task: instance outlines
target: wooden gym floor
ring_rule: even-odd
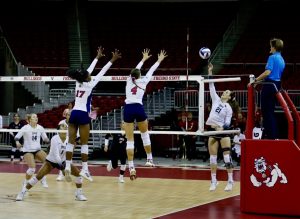
[[[118,183],[117,179],[118,173],[118,169],[107,173],[105,163],[93,164],[89,167],[94,180],[92,183],[84,179],[83,190],[89,201],[84,202],[74,201],[75,183],[60,182],[56,182],[57,170],[53,170],[53,172],[46,177],[50,188],[43,188],[40,183],[33,187],[25,197],[24,201],[16,202],[15,198],[21,187],[27,167],[23,162],[0,161],[0,176],[1,180],[0,185],[0,219],[53,219],[68,218],[77,219],[86,218],[127,219],[138,219],[159,218],[163,219],[176,218],[187,218],[191,219],[196,218],[220,218],[227,219],[242,218],[246,219],[255,218],[285,218],[281,217],[264,216],[249,214],[244,214],[240,212],[239,203],[239,195],[240,189],[239,176],[239,169],[234,170],[234,175],[235,183],[233,191],[229,192],[224,191],[227,175],[225,170],[221,166],[218,174],[219,184],[216,191],[210,193],[208,190],[210,182],[210,172],[208,167],[182,166],[164,166],[162,161],[158,167],[150,168],[146,168],[141,165],[137,167],[138,179],[131,182],[126,171],[124,184]]]

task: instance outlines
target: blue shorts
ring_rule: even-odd
[[[124,122],[129,123],[133,123],[136,119],[136,122],[141,122],[146,120],[147,118],[147,116],[144,110],[144,106],[138,103],[133,103],[135,104],[126,104],[124,107]]]
[[[90,124],[91,120],[91,118],[89,116],[88,112],[83,111],[79,110],[72,110],[71,113],[69,120],[69,123],[76,125],[83,125]]]

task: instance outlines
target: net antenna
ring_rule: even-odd
[[[217,134],[227,134],[238,133],[238,130],[209,131],[205,131],[204,128],[205,121],[204,120],[205,99],[204,98],[204,84],[207,83],[212,82],[216,83],[220,82],[224,82],[241,81],[240,77],[221,78],[211,79],[206,79],[199,75],[189,75],[189,81],[197,81],[199,84],[198,107],[198,130],[195,132],[171,131],[149,131],[149,133],[157,134],[161,134],[194,135],[198,135],[205,136]],[[66,76],[13,76],[15,77],[7,76],[0,76],[0,82],[54,82],[65,82],[76,81]],[[180,75],[161,75],[157,76],[152,76],[151,81],[167,81],[171,82],[186,81],[186,76]],[[100,81],[115,82],[126,81],[129,76],[103,76]],[[121,131],[117,130],[91,130],[90,133],[121,133]],[[0,132],[7,132],[12,131],[11,129],[0,129]],[[53,132],[61,132],[58,130],[54,129]],[[135,131],[135,133],[140,133],[139,131]],[[52,129],[45,129],[50,131]]]

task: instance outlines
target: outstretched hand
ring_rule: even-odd
[[[158,60],[157,60],[159,63],[165,59],[163,58],[166,58],[168,56],[165,50],[161,50],[159,54],[158,55]]]
[[[150,49],[147,48],[143,50],[142,55],[143,53],[143,57],[142,61],[144,62],[149,59],[152,55],[150,53]]]
[[[112,62],[112,63],[118,59],[122,58],[121,54],[118,49],[115,49],[113,53],[112,51],[112,57],[110,61]]]
[[[101,45],[100,48],[99,46],[97,50],[97,54],[96,58],[99,59],[100,59],[100,58],[105,56],[104,52],[103,54],[104,49]]]

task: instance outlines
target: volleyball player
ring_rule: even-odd
[[[233,92],[229,90],[224,91],[220,98],[217,94],[215,88],[214,83],[210,82],[209,85],[210,94],[212,101],[212,107],[208,118],[205,124],[209,126],[209,130],[218,131],[225,130],[229,128],[231,124],[232,114],[233,113],[232,108],[228,102],[232,99]],[[226,134],[218,134],[220,135],[210,136],[209,135],[208,146],[210,157],[211,179],[211,184],[209,190],[214,191],[218,184],[216,176],[217,168],[217,157],[219,145],[220,144],[223,152],[223,156],[225,164],[228,174],[228,181],[224,191],[231,191],[233,187],[233,166],[231,156],[230,154],[231,150],[231,143],[230,136]],[[210,62],[208,65],[208,75],[212,75],[213,66]]]
[[[46,143],[50,142],[46,134],[44,129],[41,125],[37,124],[38,122],[38,118],[36,114],[31,114],[29,120],[29,124],[26,125],[22,127],[15,137],[16,142],[16,146],[19,148],[23,147],[22,146],[20,142],[21,137],[23,137],[23,146],[24,160],[27,164],[28,168],[26,172],[25,180],[23,184],[24,187],[30,179],[31,179],[34,174],[36,170],[36,165],[35,160],[40,160],[38,161],[44,162],[47,156],[46,152],[42,150],[41,145],[40,143],[41,139]],[[45,176],[41,181],[43,187],[48,187],[47,181]]]
[[[59,125],[59,126],[63,124],[67,126],[65,127],[68,127],[69,120],[71,112],[72,109],[66,108],[64,111],[64,115],[65,119],[61,120],[58,125]],[[57,176],[56,180],[59,181],[63,181],[64,179],[64,175],[62,170],[59,170],[58,176]],[[67,136],[68,138],[68,135]]]
[[[24,197],[26,192],[32,188],[36,183],[49,173],[55,168],[63,171],[65,166],[65,152],[68,140],[67,133],[60,133],[53,136],[51,140],[50,150],[43,165],[38,172],[36,176],[34,176],[27,182],[26,186],[22,188],[21,192],[16,196],[16,201],[22,201]],[[80,175],[79,169],[75,166],[71,164],[71,171],[72,175],[76,176],[75,185],[76,183],[75,200],[81,201],[85,201],[88,199],[83,195],[82,188],[82,183],[83,179]],[[58,127],[59,130],[67,130],[67,124],[61,123]]]
[[[105,152],[109,152],[109,155],[110,159],[108,164],[107,165],[107,171],[111,171],[112,169],[116,169],[118,166],[118,162],[120,159],[120,164],[121,164],[120,168],[119,177],[118,179],[120,183],[124,183],[124,175],[126,168],[126,161],[127,157],[126,148],[126,142],[127,140],[125,136],[125,133],[120,133],[116,134],[107,134],[105,137],[105,143],[104,150]],[[124,127],[124,125],[123,121],[120,125],[121,130],[124,130],[123,125]]]
[[[82,161],[82,169],[80,175],[91,181],[92,179],[88,170],[88,141],[90,133],[90,125],[91,119],[89,115],[91,108],[91,98],[93,89],[115,61],[121,57],[121,53],[116,49],[112,54],[112,58],[101,70],[94,78],[92,81],[91,74],[97,63],[98,59],[104,56],[102,47],[99,47],[97,51],[97,55],[87,70],[83,69],[72,69],[67,72],[68,76],[76,80],[75,97],[75,103],[70,116],[68,129],[69,137],[69,141],[67,145],[66,152],[66,160],[65,177],[67,181],[71,181],[70,172],[71,174],[71,165],[73,153],[74,146],[76,143],[76,139],[77,131],[79,130],[81,146],[81,152],[83,160]]]
[[[21,149],[16,146],[15,135],[16,137],[17,132],[9,132],[12,146],[11,151],[11,162],[13,162],[17,151],[19,152],[20,157],[20,161],[24,160],[23,159],[23,153]],[[20,129],[24,126],[23,125],[20,121],[20,117],[16,112],[13,117],[13,122],[10,123],[8,128],[11,129]]]
[[[145,49],[142,53],[143,57],[137,66],[131,71],[130,76],[127,80],[126,85],[126,96],[124,110],[124,129],[126,134],[127,140],[127,155],[131,180],[136,179],[136,172],[133,161],[134,157],[134,122],[136,121],[139,129],[145,150],[147,155],[147,159],[146,166],[154,166],[153,162],[150,137],[148,131],[148,122],[146,114],[142,102],[145,91],[147,85],[150,81],[153,74],[160,64],[167,56],[166,51],[162,49],[158,55],[157,62],[151,67],[145,76],[141,79],[141,68],[145,61],[151,57],[149,49]]]

